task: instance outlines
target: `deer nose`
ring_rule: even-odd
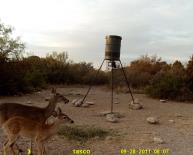
[[[69,103],[69,101],[67,98],[65,103],[67,103],[65,104]]]
[[[72,119],[70,123],[74,123],[74,121]]]

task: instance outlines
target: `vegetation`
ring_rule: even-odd
[[[151,80],[151,84],[147,87],[147,92],[150,96],[155,97],[168,99],[167,98],[173,99],[177,97],[176,96],[180,95],[180,89],[182,88],[183,82],[182,80],[171,74],[158,74]]]
[[[15,38],[12,38],[11,36],[13,29],[9,26],[3,25],[5,24],[0,23],[0,62],[4,62],[9,60],[8,59],[12,58],[13,59],[17,59],[17,60],[21,58],[21,54],[24,50],[25,47],[23,43],[21,42],[19,37]]]
[[[97,85],[102,84],[109,84],[111,79],[109,72],[100,71],[99,76],[95,79],[93,79],[97,72],[91,63],[87,63],[83,62],[79,63],[75,63],[68,58],[68,52],[53,52],[42,58],[35,56],[22,57],[25,49],[24,43],[21,42],[19,38],[12,38],[12,28],[1,23],[0,24],[0,95],[10,95],[29,92],[43,88],[48,84],[89,84],[92,82]],[[169,64],[156,56],[152,56],[144,55],[130,63],[130,65],[124,68],[132,88],[145,91],[149,96],[159,98],[179,100],[183,100],[193,101],[193,54],[185,66],[179,61]],[[121,70],[115,70],[114,82],[116,86],[120,88],[124,86],[125,84]]]
[[[109,131],[104,130],[100,128],[93,127],[87,126],[83,125],[85,126],[63,126],[58,132],[58,134],[72,140],[76,140],[80,142],[85,142],[90,139],[93,138],[97,137],[102,139],[109,135],[110,134]]]
[[[96,70],[92,66],[92,64],[88,63],[72,63],[65,60],[66,62],[57,59],[52,57],[40,58],[36,56],[32,56],[19,60],[13,59],[9,59],[9,61],[1,62],[0,69],[0,94],[6,95],[10,95],[20,93],[18,92],[24,93],[43,88],[48,84],[88,84],[91,82],[92,78],[96,73]],[[108,79],[107,75],[102,70],[99,77],[94,80],[94,84],[105,84]],[[64,53],[58,53],[61,54],[66,54]]]
[[[169,99],[183,101],[189,101],[193,100],[192,81],[193,76],[191,75],[192,57],[191,59],[188,63],[187,67],[183,67],[185,66],[179,61],[175,61],[173,64],[169,64],[164,61],[161,61],[161,58],[143,56],[137,60],[133,61],[129,67],[127,68],[129,71],[128,75],[131,75],[131,78],[133,73],[135,72],[135,76],[139,76],[135,79],[131,79],[131,83],[132,87],[136,88],[140,88],[141,87],[145,88],[147,94],[152,97],[159,98]]]
[[[132,61],[129,66],[125,67],[125,70],[130,83],[131,87],[136,90],[143,90],[143,92],[147,93],[149,96],[157,98],[169,99],[181,101],[192,101],[193,99],[193,55],[189,60],[187,65],[185,66],[179,61],[177,61],[173,62],[175,63],[169,64],[156,56],[152,56],[144,55],[146,56],[142,56],[136,60]],[[125,83],[123,79],[123,76],[120,69],[114,71],[116,75],[114,80],[117,88],[120,90],[124,90],[123,88],[121,89],[120,87],[124,87]]]
[[[0,95],[11,95],[20,93],[24,93],[43,88],[48,84],[89,84],[91,81],[93,76],[96,72],[91,63],[87,63],[83,62],[79,63],[73,63],[72,61],[68,60],[68,56],[67,52],[62,52],[61,53],[55,52],[48,54],[45,58],[41,58],[37,56],[22,57],[25,47],[23,43],[21,42],[19,38],[14,39],[12,36],[12,28],[1,23],[0,24]],[[95,78],[94,84],[103,84],[107,82],[108,78],[106,74],[102,70],[96,80]]]

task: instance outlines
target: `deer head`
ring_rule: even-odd
[[[56,112],[57,117],[56,115],[56,117],[60,120],[64,121],[66,123],[74,123],[74,121],[65,114],[61,112],[63,111],[58,107],[57,111]]]
[[[61,94],[56,92],[56,90],[57,89],[53,88],[52,87],[51,92],[54,96],[53,95],[53,100],[57,102],[61,102],[62,100],[66,105],[69,101],[69,100]],[[50,99],[46,98],[45,101],[50,101]]]
[[[62,101],[66,104],[70,101],[65,97],[62,95],[58,93],[56,93],[55,95],[54,93],[54,98],[56,101],[57,102],[61,102]]]

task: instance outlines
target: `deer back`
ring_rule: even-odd
[[[5,121],[14,116],[18,116],[25,117],[30,119],[39,121],[40,122],[44,122],[46,119],[44,115],[44,113],[45,109],[43,108],[31,106],[24,105],[16,103],[4,103],[0,105],[0,116],[1,122],[0,122],[2,125]]]

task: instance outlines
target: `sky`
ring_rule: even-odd
[[[10,25],[14,27],[14,36],[20,36],[22,41],[26,44],[26,52],[40,56],[44,56],[48,53],[54,51],[67,51],[69,55],[69,58],[75,62],[83,62],[81,61],[91,62],[96,66],[100,64],[104,58],[105,38],[106,35],[118,35],[122,36],[121,55],[121,59],[125,64],[145,54],[152,55],[156,55],[169,62],[173,62],[177,59],[183,62],[187,61],[193,53],[193,0],[16,0],[0,0],[0,20],[7,25]]]

